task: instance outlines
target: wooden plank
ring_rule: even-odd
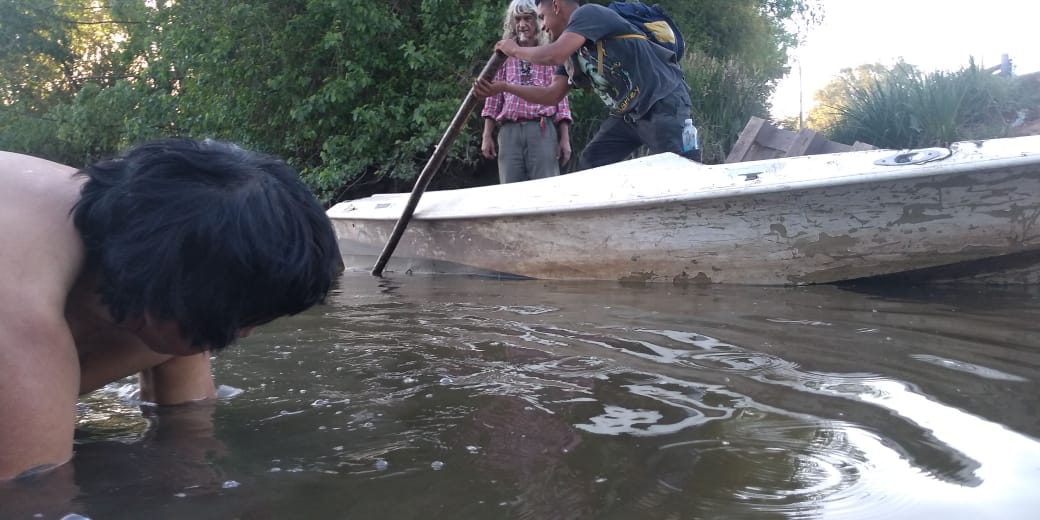
[[[814,153],[815,154],[838,153],[852,151],[852,147],[848,145],[832,141],[824,141],[817,149]]]
[[[764,119],[752,116],[749,120],[730,153],[726,159],[725,163],[743,162],[752,146],[756,141],[759,133],[766,124]]]
[[[796,134],[794,139],[791,144],[787,149],[784,156],[788,157],[810,155],[813,147],[817,145],[817,141],[822,139],[816,132],[806,129],[802,129]]]
[[[796,134],[793,132],[777,128],[768,125],[760,133],[756,143],[764,147],[779,151],[781,157],[792,144],[795,138]]]
[[[730,163],[830,153],[876,149],[867,143],[858,142],[853,146],[828,140],[815,131],[805,129],[795,132],[774,127],[761,118],[751,117],[727,158],[725,162]]]
[[[783,157],[784,151],[780,149],[764,146],[759,143],[756,143],[752,145],[751,149],[741,162],[774,159]]]

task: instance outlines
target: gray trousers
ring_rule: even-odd
[[[558,132],[551,119],[545,118],[544,133],[540,120],[503,123],[498,130],[498,163],[500,184],[557,176],[560,172],[557,156],[559,149]]]

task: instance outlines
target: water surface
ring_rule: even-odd
[[[789,518],[1034,518],[1040,503],[1040,417],[1037,412],[1040,371],[1040,305],[1037,290],[892,288],[857,290],[828,286],[802,288],[627,286],[611,283],[569,283],[347,274],[329,305],[271,324],[217,357],[214,368],[227,396],[215,405],[140,411],[127,397],[132,384],[115,384],[81,404],[75,489],[48,489],[44,483],[18,492],[24,501],[46,492],[72,497],[68,509],[92,518],[610,519]]]

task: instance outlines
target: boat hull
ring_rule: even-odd
[[[837,282],[884,275],[918,273],[930,281],[971,279],[986,282],[1036,282],[1040,237],[1040,163],[991,161],[974,168],[933,168],[934,174],[918,171],[904,177],[862,175],[839,183],[813,182],[800,187],[779,181],[774,189],[717,190],[718,195],[689,198],[671,196],[627,203],[621,207],[553,208],[537,211],[429,218],[417,211],[396,249],[388,270],[422,273],[459,273],[551,279],[617,280],[621,282],[716,283],[775,285],[798,285]],[[376,218],[330,209],[348,268],[369,269],[395,226],[396,218]],[[761,181],[757,174],[742,173],[735,177],[732,168],[701,167],[690,175],[726,175],[725,182],[742,183]],[[755,165],[765,176],[793,166],[778,160]],[[1003,257],[1016,259],[1009,268],[994,261],[994,272],[988,272],[986,262]],[[879,152],[858,152],[834,156],[856,156],[871,164]],[[455,191],[454,197],[481,196],[479,189]]]

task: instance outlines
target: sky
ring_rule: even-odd
[[[778,118],[798,116],[800,94],[805,114],[811,107],[813,94],[839,74],[841,69],[868,63],[891,65],[901,58],[927,72],[938,70],[955,71],[967,66],[971,56],[981,67],[999,66],[1002,54],[1009,54],[1017,75],[1040,71],[1040,0],[987,0],[983,1],[953,0],[822,0],[825,14],[823,23],[810,29],[804,43],[792,53],[791,73],[779,83],[773,99],[773,116]]]

